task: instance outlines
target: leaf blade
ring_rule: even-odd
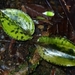
[[[39,37],[37,41],[39,45],[40,44],[41,45],[37,47],[39,54],[42,58],[49,62],[53,63],[57,65],[64,66],[75,66],[75,45],[69,40],[65,38],[61,37],[52,37],[43,36]]]
[[[34,33],[35,30],[35,27],[33,22],[32,19],[26,14],[24,12],[21,11],[16,9],[5,9],[5,10],[1,10],[1,12],[0,12],[0,21],[4,30],[8,35],[17,40],[22,40],[23,41],[23,40],[28,40],[28,39],[31,39],[33,37],[31,36]],[[25,22],[27,22],[25,23]],[[26,23],[28,23],[26,24]]]
[[[46,47],[40,46],[38,44],[37,49],[39,54],[42,58],[48,62],[52,63],[56,65],[65,66],[70,67],[75,66],[75,56],[70,55],[59,51],[55,49],[48,47]]]

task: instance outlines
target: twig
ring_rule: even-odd
[[[64,1],[62,0],[63,1],[59,0],[60,3],[64,11],[66,16],[69,23],[72,27],[73,30],[73,28],[72,24],[68,15],[69,14],[67,10],[66,11],[65,7],[62,2]]]
[[[56,71],[56,70],[53,66],[53,69],[51,71],[51,75],[55,75]]]
[[[48,0],[46,0],[47,5],[49,6],[50,10],[54,11]]]
[[[67,12],[70,12],[69,9],[71,6],[66,4],[65,0],[62,0],[64,4],[65,5],[67,10],[69,11]]]
[[[10,44],[10,41],[8,40],[0,40],[0,42],[9,42]]]
[[[33,9],[27,6],[24,7],[27,9],[28,9],[33,12],[45,18],[46,19],[48,19],[48,17],[44,15],[41,13],[40,13]]]

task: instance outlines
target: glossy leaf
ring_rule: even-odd
[[[41,37],[37,40],[39,43],[43,43],[43,44],[52,46],[54,48],[59,50],[60,51],[73,55],[75,55],[75,45],[69,40],[65,38],[59,37]]]
[[[30,39],[33,37],[31,35],[34,33],[35,29],[34,23],[33,22],[31,18],[25,13],[20,10],[16,9],[4,9],[6,10],[1,10],[0,13],[0,22],[5,32],[11,37],[17,40],[23,40],[21,41]]]
[[[45,60],[56,65],[65,66],[70,67],[75,66],[75,56],[70,55],[66,53],[61,52],[57,50],[50,47],[46,47],[40,46],[38,45],[37,47],[39,55]]]
[[[51,37],[41,36],[43,37],[38,37],[40,38],[36,41],[40,44],[45,46],[49,46],[46,48],[42,46],[38,46],[38,50],[40,51],[38,51],[41,57],[48,61],[49,61],[58,65],[69,66],[75,66],[74,61],[75,63],[75,45],[69,40],[65,38],[61,37]]]

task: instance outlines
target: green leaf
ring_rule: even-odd
[[[58,65],[69,66],[75,66],[74,61],[75,63],[75,45],[69,40],[65,38],[61,37],[51,37],[41,36],[43,37],[38,37],[40,38],[36,41],[41,45],[45,46],[49,46],[47,48],[45,47],[38,46],[38,52],[39,52],[41,57],[48,61],[49,61]],[[59,62],[60,60],[62,62]],[[57,61],[58,59],[59,61]],[[52,55],[53,54],[55,55]]]
[[[32,38],[31,34],[32,36],[35,30],[35,27],[33,22],[31,18],[29,17],[31,16],[29,16],[25,13],[20,10],[16,9],[4,9],[6,10],[1,10],[0,13],[0,22],[5,32],[11,37],[17,40],[23,40],[21,41],[27,40]]]
[[[50,47],[45,47],[37,45],[38,52],[41,57],[48,62],[52,63],[56,65],[64,66],[69,67],[75,66],[75,56],[70,55],[66,53],[64,53],[55,49],[54,49]]]
[[[43,44],[52,46],[54,48],[59,50],[60,51],[73,55],[75,55],[75,45],[69,40],[65,38],[59,37],[48,37],[44,36],[43,38],[43,36],[41,37],[36,41]]]

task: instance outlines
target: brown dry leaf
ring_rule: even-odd
[[[44,26],[42,25],[38,25],[38,28],[41,30],[45,29],[44,28]]]
[[[43,36],[49,36],[49,32],[47,31],[42,31],[41,34]]]
[[[0,68],[0,75],[8,75],[9,73],[9,71],[7,70],[1,70]]]
[[[39,63],[40,57],[40,56],[37,50],[36,49],[33,56],[30,60],[30,62],[34,65],[38,63]]]
[[[69,13],[70,11],[71,6],[70,5],[66,5],[66,7],[68,11]]]
[[[4,75],[8,75],[9,73],[9,71],[4,71]]]
[[[26,13],[27,11],[24,5],[21,6],[22,11]]]

